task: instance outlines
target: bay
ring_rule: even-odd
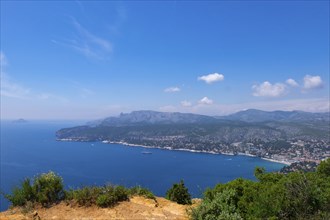
[[[55,138],[55,133],[58,129],[77,125],[83,122],[33,121],[25,123],[15,123],[7,121],[1,121],[1,158],[0,189],[7,194],[26,177],[32,177],[38,174],[53,171],[63,177],[66,189],[90,185],[102,185],[109,183],[123,185],[129,187],[139,185],[149,189],[156,195],[163,197],[172,184],[183,179],[193,197],[201,197],[206,187],[213,187],[218,183],[224,183],[240,177],[255,180],[253,173],[256,166],[263,167],[268,171],[276,171],[282,168],[283,164],[271,162],[254,157],[220,155],[156,149],[147,149],[140,147],[133,147],[117,144],[106,144],[99,142],[58,142]],[[6,210],[10,204],[1,196],[0,211]],[[151,153],[145,154],[146,151]]]

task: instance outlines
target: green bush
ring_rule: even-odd
[[[134,195],[141,196],[142,196],[149,199],[156,199],[153,193],[149,190],[145,188],[143,188],[140,186],[135,186],[137,187],[132,187],[129,191],[130,196],[136,196]]]
[[[330,158],[327,159],[323,161],[321,161],[321,162],[317,168],[317,173],[321,175],[323,175],[327,177],[330,177]]]
[[[330,178],[327,174],[327,160],[319,165],[317,172],[306,172],[308,173],[296,172],[286,174],[270,173],[266,173],[264,169],[256,168],[255,175],[259,181],[255,181],[245,180],[240,178],[224,184],[219,184],[213,188],[205,191],[202,203],[190,212],[192,219],[286,219],[330,219]]]
[[[115,198],[118,202],[121,201],[125,201],[129,200],[129,192],[125,187],[121,186],[117,186],[114,188],[114,192],[113,194]]]
[[[24,206],[27,202],[38,203],[42,204],[43,206],[47,206],[53,203],[55,203],[63,199],[64,197],[63,182],[61,177],[52,172],[49,172],[35,177],[32,186],[29,178],[25,179],[21,184],[21,187],[15,187],[13,190],[11,195],[5,195],[6,198],[11,202],[13,206]]]
[[[11,202],[13,206],[24,206],[28,201],[32,201],[34,200],[34,196],[30,182],[30,179],[28,178],[21,183],[21,188],[17,187],[15,187],[12,191],[12,195],[5,195],[5,199],[6,198]]]
[[[196,208],[191,210],[190,214],[191,218],[191,219],[196,220],[212,219],[217,220],[241,220],[242,218],[237,212],[235,204],[235,199],[236,193],[234,189],[226,189],[220,193],[216,193],[213,198],[212,200],[207,198],[205,198],[201,204]]]
[[[79,205],[84,206],[90,206],[96,203],[97,198],[102,194],[102,188],[98,187],[84,187],[81,189],[73,190],[72,189],[70,194],[68,194],[68,199],[72,199],[76,201]]]
[[[181,180],[180,183],[173,184],[172,188],[169,189],[166,194],[166,198],[179,204],[192,204],[191,197],[191,196],[188,191],[188,190],[185,186],[183,180]]]
[[[98,197],[96,201],[96,205],[103,208],[110,207],[116,204],[117,203],[116,199],[113,195],[103,194]]]
[[[84,206],[89,206],[97,204],[95,205],[102,207],[110,207],[121,201],[124,201],[129,200],[129,190],[122,186],[118,186],[106,185],[108,186],[98,187],[85,187],[81,189],[71,190],[67,192],[66,193],[66,199],[68,200],[72,200],[76,201],[79,205]]]
[[[32,187],[32,190],[37,202],[42,204],[44,206],[57,202],[63,199],[64,198],[63,181],[61,177],[57,175],[53,172],[49,172],[49,173],[39,175],[34,179],[34,183]]]

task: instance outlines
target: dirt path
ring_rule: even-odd
[[[83,207],[68,205],[64,202],[49,208],[37,208],[27,214],[23,214],[19,208],[11,209],[4,212],[0,213],[0,220],[12,220],[35,219],[54,219],[63,220],[68,219],[72,220],[107,219],[158,219],[184,220],[188,219],[187,210],[191,206],[177,204],[163,198],[157,197],[157,202],[151,199],[147,199],[143,197],[133,197],[129,201],[120,203],[112,208],[100,208],[96,206],[88,207]]]

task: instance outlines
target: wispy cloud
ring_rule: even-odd
[[[204,105],[212,105],[213,104],[213,100],[212,100],[207,97],[203,97],[202,99],[198,101],[199,104]]]
[[[164,92],[169,93],[181,92],[180,91],[182,90],[178,87],[168,87],[170,88],[166,88],[164,91]]]
[[[316,76],[306,75],[303,80],[304,80],[304,89],[314,89],[321,88],[323,86],[323,82],[320,76]]]
[[[67,103],[70,101],[67,98],[53,94],[49,93],[40,93],[42,94],[38,94],[37,97],[38,99],[43,100],[48,100],[55,101],[63,103]]]
[[[252,86],[253,92],[253,96],[260,97],[278,97],[284,95],[286,92],[286,85],[282,83],[278,83],[272,84],[270,82],[266,81],[264,83],[258,84]]]
[[[11,80],[9,78],[5,73],[1,72],[1,88],[0,92],[1,96],[6,97],[23,99],[27,99],[30,93],[30,89],[25,88],[22,86],[16,83],[15,83]]]
[[[30,89],[25,88],[22,86],[14,82],[13,81],[8,75],[5,71],[5,69],[8,64],[8,63],[7,59],[5,55],[1,50],[0,55],[0,61],[1,65],[0,66],[1,70],[0,75],[1,84],[0,91],[0,95],[4,97],[18,98],[22,99],[26,99],[28,96],[30,92]]]
[[[4,70],[8,63],[7,59],[4,53],[2,51],[1,54],[1,82],[0,95],[3,97],[31,100],[56,100],[62,102],[69,102],[66,98],[56,95],[49,93],[43,93],[33,92],[32,89],[28,88],[12,79]]]
[[[210,74],[198,77],[198,80],[204,81],[209,84],[211,84],[215,82],[224,80],[224,75],[222,74],[216,73],[212,73],[214,74]]]
[[[118,3],[120,4],[116,5],[115,10],[116,15],[115,19],[112,24],[108,25],[108,27],[109,31],[113,34],[118,35],[120,34],[120,28],[126,20],[127,18],[127,11],[125,7],[122,4]]]
[[[5,55],[1,50],[0,53],[0,60],[1,72],[3,67],[4,68],[7,64],[7,59]]]
[[[186,107],[191,107],[192,105],[192,103],[186,100],[182,101],[181,101],[180,105],[181,103],[181,106]]]
[[[70,39],[65,39],[67,40],[63,41],[52,40],[53,43],[70,47],[79,52],[88,58],[103,60],[109,58],[109,56],[112,52],[113,51],[113,47],[112,43],[108,40],[98,36],[87,29],[74,18],[72,18],[72,22],[71,23],[74,28],[74,37]]]
[[[95,91],[89,88],[85,85],[84,85],[80,82],[76,80],[68,80],[69,83],[73,85],[71,86],[77,91],[81,98],[87,98],[95,94]]]
[[[82,88],[81,91],[81,97],[83,98],[87,98],[95,94],[96,93],[92,90],[87,88]]]
[[[81,1],[77,0],[75,0],[75,2],[78,6],[80,9],[82,13],[83,11],[84,13],[85,9]]]

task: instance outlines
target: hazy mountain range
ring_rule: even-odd
[[[210,116],[194,114],[190,113],[168,112],[161,112],[144,110],[138,111],[134,111],[130,113],[122,113],[117,117],[110,117],[100,120],[89,122],[88,125],[97,126],[127,126],[149,124],[199,124],[216,123],[232,121],[239,121],[252,123],[255,122],[265,122],[269,121],[286,122],[321,122],[330,121],[330,112],[322,113],[314,113],[299,111],[274,111],[270,112],[253,109],[242,111],[226,116]]]
[[[141,141],[146,139],[156,141],[163,140],[170,136],[186,137],[185,144],[190,140],[195,142],[211,140],[218,143],[227,142],[243,142],[257,140],[267,141],[280,140],[286,140],[294,138],[307,139],[316,139],[329,140],[330,122],[330,117],[329,112],[325,113],[312,113],[296,111],[277,111],[269,112],[257,110],[246,110],[227,116],[215,117],[188,113],[145,111],[136,111],[126,114],[122,113],[117,117],[109,117],[104,119],[91,122],[86,125],[62,129],[56,133],[58,139],[69,139],[79,141],[95,141],[106,140],[123,141],[134,140],[140,143]]]
[[[253,109],[248,109],[250,110],[242,111],[227,116],[215,117],[221,119],[236,120],[248,122],[254,122],[277,121],[296,122],[309,121],[315,121],[313,122],[322,121],[328,121],[330,120],[330,116],[329,112],[321,113],[314,113],[299,111],[272,111],[270,112]]]

